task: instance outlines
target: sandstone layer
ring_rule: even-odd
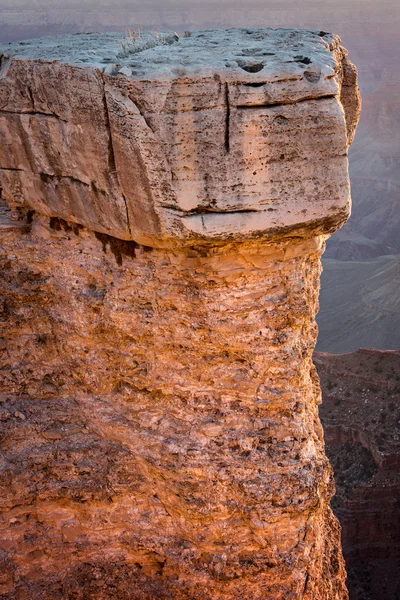
[[[0,80],[1,124],[0,174],[3,187],[2,236],[2,340],[3,508],[1,557],[5,566],[1,591],[5,598],[248,599],[340,600],[347,599],[339,526],[328,505],[334,489],[317,410],[321,392],[311,356],[315,345],[321,255],[326,237],[346,220],[350,209],[347,151],[358,118],[359,100],[355,77],[337,37],[317,31],[232,30],[225,32],[195,32],[189,38],[149,48],[120,47],[118,36],[73,36],[8,48],[2,59]]]

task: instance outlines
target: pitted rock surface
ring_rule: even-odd
[[[318,32],[282,30],[230,30],[226,32],[193,32],[190,37],[126,56],[118,35],[66,36],[7,46],[0,62],[1,269],[0,414],[3,488],[0,525],[0,593],[5,600],[162,600],[348,600],[338,523],[328,505],[335,490],[317,411],[321,391],[311,356],[316,342],[320,260],[326,238],[346,220],[350,209],[347,151],[360,112],[356,76],[337,37]]]
[[[97,34],[62,36],[3,46],[0,76],[0,130],[3,141],[0,152],[1,176],[6,197],[50,216],[58,216],[116,237],[154,246],[178,245],[253,238],[278,239],[284,235],[304,236],[335,231],[348,217],[350,209],[350,192],[347,168],[347,147],[352,138],[359,115],[357,79],[337,36],[314,31],[257,29],[234,29],[225,31],[192,32],[191,37],[124,56],[120,34]]]

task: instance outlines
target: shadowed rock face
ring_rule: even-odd
[[[326,437],[327,453],[334,469],[337,489],[333,504],[333,508],[341,523],[343,548],[348,574],[348,583],[351,600],[397,600],[400,593],[400,573],[399,569],[400,551],[400,525],[399,521],[400,487],[399,457],[400,453],[400,351],[363,350],[339,355],[315,353],[314,358],[323,391],[323,400],[320,411]]]
[[[232,30],[202,33],[120,58],[116,36],[70,37],[44,41],[2,61],[0,85],[2,137],[0,172],[5,193],[1,212],[2,316],[1,363],[4,485],[1,559],[5,566],[1,590],[6,598],[47,598],[205,599],[343,600],[347,598],[338,524],[328,505],[334,488],[317,411],[321,391],[311,357],[315,344],[321,255],[327,234],[340,227],[350,211],[346,148],[354,130],[359,104],[354,74],[336,37],[309,31]],[[94,53],[87,63],[88,40]],[[98,57],[111,57],[107,68]],[[350,83],[341,85],[350,68]]]

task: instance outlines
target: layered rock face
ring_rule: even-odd
[[[179,41],[170,36],[161,44],[131,41],[122,49],[118,36],[70,36],[9,48],[2,58],[0,84],[0,169],[5,205],[0,224],[2,231],[3,358],[1,362],[4,490],[1,557],[5,566],[1,590],[5,598],[210,598],[347,599],[338,525],[328,505],[334,489],[317,412],[321,392],[311,357],[315,342],[321,253],[327,236],[344,222],[350,212],[347,149],[357,123],[359,103],[355,77],[338,39],[323,32],[232,30],[223,32],[197,32]]]
[[[26,204],[45,215],[61,217],[113,236],[154,246],[177,245],[263,237],[270,239],[287,235],[306,236],[333,232],[349,215],[349,184],[347,170],[347,146],[354,134],[359,108],[355,75],[336,36],[285,30],[234,30],[194,34],[170,45],[160,45],[140,51],[140,43],[124,47],[119,35],[69,36],[39,40],[3,49],[14,57],[3,56],[1,64],[0,93],[2,143],[0,161],[5,198]],[[345,131],[343,106],[346,110],[347,140]]]
[[[334,469],[337,491],[333,503],[333,508],[342,526],[342,540],[348,575],[348,584],[351,600],[396,600],[400,594],[400,573],[398,568],[400,556],[400,525],[399,521],[400,495],[400,351],[359,350],[358,352],[339,355],[316,353],[314,359],[321,381],[323,400],[320,411],[326,438],[327,453]]]

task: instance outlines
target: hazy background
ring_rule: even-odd
[[[95,0],[0,0],[0,42],[61,33],[113,30],[121,31],[141,25],[146,29],[176,30],[180,34],[186,29],[240,26],[300,27],[321,29],[339,34],[358,68],[364,105],[359,129],[350,153],[351,174],[353,193],[353,215],[348,224],[330,240],[325,257],[321,297],[319,351],[343,352],[363,347],[400,348],[400,93],[400,0],[212,0],[162,0]]]

